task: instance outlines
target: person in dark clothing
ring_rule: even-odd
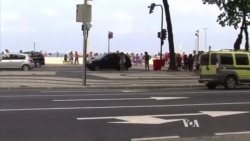
[[[177,68],[179,70],[181,70],[181,63],[182,59],[180,55],[181,54],[176,54],[176,58]]]
[[[149,68],[149,63],[150,57],[146,51],[144,54],[145,68],[145,70],[147,71],[151,70]]]
[[[189,71],[193,71],[193,69],[194,59],[192,54],[189,54],[188,59],[188,69]]]
[[[68,59],[67,56],[68,58],[67,54],[64,55],[64,59],[63,63],[66,64],[68,63]]]

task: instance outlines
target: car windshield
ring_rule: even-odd
[[[98,55],[95,59],[96,60],[100,60],[106,56],[106,54],[100,54],[102,55]]]

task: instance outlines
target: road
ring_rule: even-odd
[[[232,91],[228,91],[221,89],[211,91],[206,89],[199,88],[195,89],[162,89],[158,90],[152,89],[135,89],[131,90],[121,89],[117,90],[113,89],[93,90],[95,89],[73,90],[4,90],[0,91],[0,140],[3,141],[140,141],[152,139],[165,139],[210,136],[214,136],[232,134],[241,134],[250,133],[250,97],[248,89],[237,89]]]

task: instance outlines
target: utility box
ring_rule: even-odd
[[[76,22],[91,22],[92,18],[92,5],[84,4],[77,4],[76,9]]]

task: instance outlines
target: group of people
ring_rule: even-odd
[[[144,62],[146,72],[147,71],[151,70],[150,69],[149,65],[149,61],[151,58],[151,56],[147,53],[149,52],[145,52],[144,55],[141,55]],[[120,61],[119,62],[120,66],[120,70],[123,71],[125,68],[126,58],[124,53],[122,51],[120,54]]]
[[[195,70],[199,70],[199,68],[201,61],[201,57],[204,52],[203,51],[199,51],[197,54],[194,50],[193,54],[187,54],[183,52],[182,54],[178,53],[175,54],[175,60],[177,69],[181,71],[190,71],[190,72]],[[165,54],[165,55],[164,59],[169,63],[170,58],[169,54]]]
[[[79,62],[79,55],[77,51],[76,50],[74,54],[72,50],[69,54],[65,54],[64,57],[64,61],[62,62],[69,64],[77,64],[78,66]]]

